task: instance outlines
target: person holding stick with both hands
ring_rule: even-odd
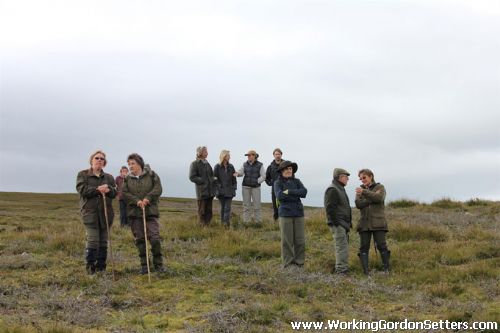
[[[80,171],[77,176],[76,184],[76,188],[80,196],[80,209],[82,220],[86,229],[86,270],[88,274],[105,271],[106,267],[108,242],[108,228],[112,223],[114,215],[112,204],[112,200],[116,195],[116,186],[113,176],[104,172],[103,169],[106,165],[106,156],[104,152],[98,150],[89,157],[90,168]],[[106,202],[107,217],[109,225],[107,225],[104,207],[104,201]]]
[[[127,214],[131,227],[137,249],[139,254],[141,267],[140,274],[149,274],[149,263],[147,253],[147,246],[148,240],[151,244],[151,251],[153,255],[153,263],[156,272],[164,272],[161,242],[159,227],[159,210],[158,206],[160,197],[162,193],[162,185],[159,177],[149,166],[144,164],[143,158],[138,154],[135,153],[128,156],[127,160],[130,171],[129,175],[125,179],[123,187],[123,196],[127,204]]]

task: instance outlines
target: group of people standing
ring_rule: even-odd
[[[213,197],[217,197],[220,203],[220,214],[222,224],[229,228],[231,216],[231,203],[236,194],[237,184],[236,177],[242,177],[243,223],[250,222],[253,214],[254,221],[258,223],[262,222],[261,211],[261,184],[265,181],[272,189],[273,219],[280,222],[282,262],[285,267],[292,265],[302,267],[305,259],[305,235],[304,210],[300,199],[306,197],[307,190],[299,179],[294,176],[299,167],[296,163],[282,159],[283,151],[279,148],[274,149],[273,154],[274,159],[266,169],[258,159],[259,155],[254,149],[245,154],[247,160],[237,172],[230,162],[230,152],[224,149],[220,154],[219,162],[213,169],[207,160],[208,150],[206,146],[199,146],[196,151],[196,160],[191,163],[189,175],[190,180],[195,183],[198,205],[199,222],[203,225],[208,225],[212,218]],[[368,274],[368,255],[372,236],[381,256],[385,272],[389,270],[390,252],[387,247],[385,234],[388,230],[384,212],[385,190],[383,185],[375,182],[372,170],[362,169],[357,173],[362,184],[356,190],[355,206],[361,211],[361,216],[357,229],[360,236],[360,250],[358,254],[364,273]],[[349,233],[352,228],[352,216],[349,198],[345,190],[350,174],[344,169],[335,167],[332,182],[325,191],[324,202],[327,218],[327,223],[334,237],[336,262],[335,273],[348,274],[348,247]]]
[[[272,187],[273,218],[280,224],[282,262],[284,267],[294,266],[303,267],[305,259],[305,231],[304,210],[301,199],[306,197],[307,189],[295,175],[298,169],[297,163],[282,160],[282,151],[277,147],[273,152],[273,160],[267,168],[258,160],[259,155],[254,149],[245,154],[247,160],[237,171],[230,161],[230,151],[221,150],[218,163],[212,168],[207,159],[209,151],[205,145],[196,148],[196,159],[190,164],[189,179],[195,184],[198,208],[198,222],[204,226],[210,225],[213,215],[213,197],[219,199],[221,223],[230,228],[232,199],[236,196],[237,177],[242,177],[243,223],[253,221],[262,223],[261,208],[261,184],[265,182]],[[106,270],[108,228],[113,219],[112,199],[117,196],[120,200],[121,225],[130,225],[139,255],[142,275],[147,273],[146,237],[151,245],[154,269],[159,272],[164,272],[160,233],[158,204],[162,191],[160,178],[138,154],[129,154],[127,161],[130,172],[125,165],[116,179],[102,170],[106,164],[106,154],[98,150],[90,156],[90,168],[78,172],[76,189],[80,195],[80,209],[87,236],[86,251],[86,269],[89,274]],[[388,230],[384,211],[385,189],[383,185],[375,182],[373,172],[367,168],[357,172],[362,184],[356,190],[355,206],[362,212],[357,229],[360,236],[360,250],[358,254],[364,273],[368,275],[368,255],[372,236],[381,256],[384,270],[389,271],[390,252],[387,247],[385,234]],[[335,168],[332,182],[325,191],[324,202],[328,225],[332,232],[335,244],[335,273],[348,274],[348,236],[352,226],[352,217],[349,198],[345,190],[350,174],[345,169]]]
[[[222,150],[219,157],[219,162],[212,168],[207,159],[208,155],[208,150],[206,146],[201,146],[196,149],[196,159],[190,164],[189,178],[195,185],[198,204],[198,212],[199,222],[203,225],[209,225],[213,215],[212,209],[214,196],[219,200],[221,209],[220,213],[221,221],[226,227],[230,227],[232,199],[236,196],[237,184],[236,177],[243,177],[242,186],[243,212],[243,223],[251,222],[262,223],[261,206],[261,183],[266,182],[270,187],[279,176],[278,167],[281,162],[282,151],[277,147],[274,152],[275,159],[266,170],[263,164],[258,160],[259,154],[254,150],[249,150],[245,155],[248,159],[237,171],[230,161],[230,151]],[[276,203],[274,191],[272,191],[274,214],[274,220],[278,221],[278,209]]]

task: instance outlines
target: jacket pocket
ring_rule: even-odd
[[[385,216],[383,212],[372,212],[371,219],[371,223],[373,228],[384,228],[386,227],[386,223]]]

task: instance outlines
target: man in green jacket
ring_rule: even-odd
[[[345,169],[339,168],[334,168],[334,178],[330,186],[326,189],[324,199],[324,204],[326,212],[328,226],[332,232],[335,243],[335,255],[336,261],[335,268],[335,272],[339,274],[348,274],[348,234],[352,226],[352,219],[350,203],[344,187],[347,185],[350,175]]]
[[[198,216],[200,224],[206,226],[210,224],[213,214],[212,209],[213,203],[213,199],[215,195],[215,186],[214,182],[215,180],[213,170],[210,164],[207,160],[208,155],[208,151],[206,146],[197,147],[196,154],[196,160],[191,163],[189,173],[189,178],[191,182],[195,183],[196,192],[198,207]]]
[[[155,172],[150,169],[149,165],[145,165],[141,156],[137,154],[130,154],[127,161],[130,171],[129,175],[125,179],[122,190],[124,198],[127,204],[127,214],[135,240],[135,244],[138,250],[141,264],[141,274],[147,274],[147,267],[146,246],[145,237],[147,236],[151,246],[154,267],[157,272],[164,272],[159,225],[159,210],[158,206],[160,197],[162,193],[162,185],[159,177]],[[143,208],[146,216],[146,231],[147,235],[144,235]]]

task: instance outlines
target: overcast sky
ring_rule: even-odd
[[[357,170],[366,167],[373,169],[376,180],[386,185],[389,200],[409,198],[428,202],[443,197],[464,200],[474,197],[500,200],[500,1],[488,1],[333,1],[258,0],[196,1],[48,1],[0,0],[0,191],[75,192],[76,172],[87,167],[89,155],[98,148],[107,152],[107,171],[115,176],[129,153],[138,152],[161,176],[165,196],[195,197],[194,185],[188,179],[188,169],[198,145],[208,145],[211,166],[216,165],[221,149],[230,149],[234,166],[241,167],[247,150],[256,149],[266,167],[271,161],[274,147],[281,147],[285,158],[299,163],[298,176],[309,190],[306,205],[322,205],[323,192],[331,181],[333,167],[343,167],[353,173],[347,191],[353,201]],[[263,199],[270,201],[270,187],[263,186]]]

